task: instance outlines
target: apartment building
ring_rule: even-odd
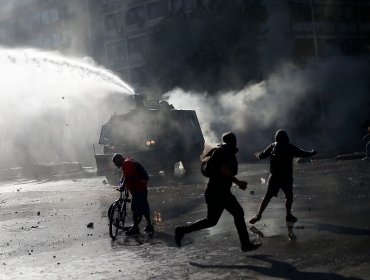
[[[318,59],[340,53],[350,55],[362,53],[369,53],[370,41],[370,1],[368,0],[305,0],[289,0],[291,34],[293,41],[293,56],[297,62],[304,62],[311,58]]]
[[[58,50],[66,54],[83,55],[89,55],[102,64],[116,72],[126,81],[135,86],[139,84],[145,66],[144,55],[149,32],[169,11],[190,10],[208,1],[204,0],[45,0],[3,0],[0,12],[0,45],[12,47],[27,46],[45,49]],[[297,63],[302,64],[338,53],[353,54],[369,52],[370,40],[370,0],[264,0],[269,14],[268,23],[269,31],[265,46],[261,49],[266,69],[280,60],[292,60]]]
[[[305,64],[311,61],[339,53],[350,54],[365,53],[369,51],[370,41],[370,0],[286,0],[282,1],[264,0],[269,14],[269,26],[270,30],[266,44],[262,51],[267,66],[275,61],[286,59],[292,60],[299,64]],[[190,10],[205,1],[187,0],[100,0],[103,9],[104,23],[105,62],[106,66],[121,74],[124,79],[134,85],[140,83],[141,74],[145,66],[143,55],[147,42],[149,32],[169,11],[184,10]]]
[[[62,1],[56,0],[1,0],[0,21],[0,45],[7,47],[31,47],[50,50],[57,50],[69,54],[85,55],[89,53],[91,49],[90,42],[91,38],[90,25],[89,0],[66,0]]]
[[[122,78],[134,86],[140,84],[141,78],[145,63],[143,55],[146,47],[149,33],[152,28],[159,23],[162,18],[170,11],[184,10],[191,9],[196,6],[199,1],[194,0],[128,0],[124,1],[116,0],[100,0],[102,6],[104,21],[104,42],[105,48],[106,66],[111,69],[120,74]]]
[[[290,60],[302,65],[312,62],[334,55],[343,54],[348,55],[369,54],[370,38],[370,0],[286,0],[282,1],[266,0],[265,1],[269,16],[267,25],[269,30],[266,43],[263,51],[266,67],[270,66],[275,63],[277,64],[281,61]]]

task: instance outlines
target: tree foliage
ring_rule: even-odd
[[[266,9],[261,0],[210,0],[207,5],[198,5],[194,10],[168,14],[151,32],[147,51],[145,56],[146,62],[146,85],[155,85],[163,90],[169,90],[178,86],[188,90],[206,91],[210,93],[216,93],[220,90],[241,88],[254,79],[258,79],[260,75],[259,46],[264,37],[263,27],[267,17]]]

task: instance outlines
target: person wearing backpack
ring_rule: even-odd
[[[207,163],[208,175],[209,179],[205,193],[205,198],[207,205],[207,217],[192,224],[184,226],[175,227],[175,242],[181,248],[181,241],[185,234],[195,231],[215,226],[218,222],[224,210],[226,210],[233,216],[241,244],[241,248],[243,252],[254,250],[261,246],[261,243],[255,244],[250,241],[248,232],[244,218],[244,213],[243,209],[235,197],[231,192],[231,187],[233,183],[243,190],[247,189],[247,182],[240,180],[235,177],[238,171],[238,164],[236,156],[238,149],[236,143],[236,137],[234,133],[229,132],[222,135],[222,143],[214,150]]]
[[[139,225],[141,221],[143,216],[145,217],[147,224],[144,230],[147,234],[154,234],[154,229],[151,220],[149,203],[147,197],[148,196],[147,185],[149,178],[147,173],[140,163],[134,160],[129,158],[125,158],[120,154],[115,154],[112,159],[114,164],[117,168],[122,169],[122,174],[121,181],[124,185],[129,191],[132,197],[131,205],[131,209],[133,214],[133,224],[130,229],[125,233],[128,235],[136,235],[140,234]]]
[[[257,214],[249,222],[250,224],[254,224],[260,220],[263,212],[268,205],[272,197],[276,197],[280,189],[282,189],[286,197],[285,203],[286,211],[286,221],[293,223],[297,221],[296,217],[292,215],[291,211],[293,200],[293,158],[297,157],[304,158],[310,157],[318,153],[314,150],[310,151],[305,151],[291,144],[287,133],[283,130],[278,130],[275,134],[275,142],[271,143],[264,151],[255,154],[256,158],[263,159],[270,157],[270,174],[268,180],[266,193],[261,203]]]

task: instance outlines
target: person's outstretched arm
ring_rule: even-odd
[[[269,145],[266,149],[261,152],[259,152],[255,153],[255,157],[258,159],[263,159],[268,158],[271,154],[273,147],[274,144],[273,143]]]
[[[316,150],[307,151],[299,148],[294,145],[290,145],[292,146],[292,153],[294,157],[306,158],[309,157],[313,156],[317,154]]]

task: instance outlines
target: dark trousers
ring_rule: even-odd
[[[192,224],[187,226],[183,226],[184,233],[188,233],[199,230],[215,226],[218,222],[224,210],[228,211],[232,215],[234,219],[234,223],[238,233],[240,241],[242,246],[247,246],[250,242],[246,224],[244,218],[244,213],[243,209],[236,199],[234,195],[229,192],[222,194],[213,194],[207,191],[205,195],[207,206],[207,217]]]
[[[136,226],[141,222],[143,215],[146,219],[148,224],[151,224],[150,213],[150,209],[147,197],[149,192],[145,191],[144,192],[132,193],[131,209],[133,213],[133,221],[135,226]]]

